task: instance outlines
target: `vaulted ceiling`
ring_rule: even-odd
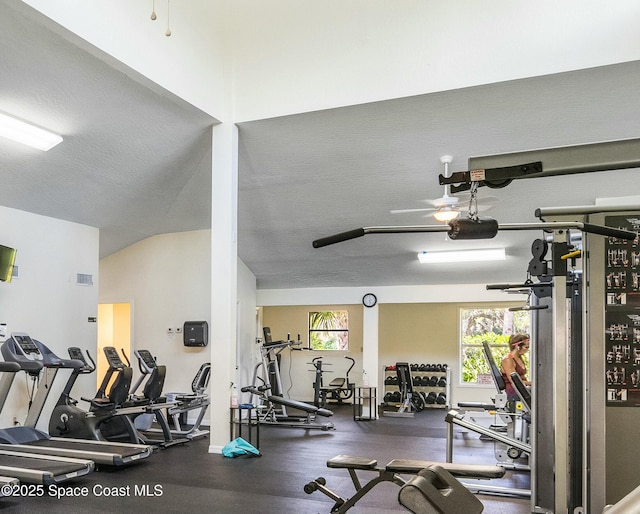
[[[239,191],[238,240],[239,256],[256,276],[259,288],[476,283],[524,279],[531,241],[541,235],[537,232],[501,233],[487,241],[448,241],[443,234],[374,235],[316,250],[310,245],[313,239],[362,226],[434,224],[421,213],[390,214],[390,210],[425,207],[424,200],[438,198],[444,194],[436,176],[444,170],[439,158],[453,155],[452,171],[466,170],[469,157],[638,137],[640,65],[639,61],[609,66],[256,121],[239,123]],[[64,143],[43,154],[0,139],[0,205],[98,227],[100,231],[100,253],[104,257],[154,234],[209,228],[211,220],[211,128],[217,121],[94,49],[91,53],[77,41],[1,4],[0,15],[0,110],[38,123],[64,135]],[[596,198],[640,195],[637,168],[575,175],[519,180],[500,190],[482,188],[478,198],[494,197],[492,210],[481,212],[504,222],[532,222],[537,207],[592,204]],[[420,250],[506,246],[507,263],[463,265],[419,265],[415,255]]]

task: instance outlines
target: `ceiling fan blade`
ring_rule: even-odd
[[[458,206],[465,203],[465,199],[461,198],[457,196],[444,196],[439,198],[434,199],[430,199],[424,200],[424,202],[437,208],[448,206],[451,207]]]
[[[390,210],[391,215],[392,214],[400,214],[418,212],[425,212],[434,211],[437,209],[433,208],[416,208],[414,209],[402,209]]]

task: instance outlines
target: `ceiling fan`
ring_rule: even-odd
[[[426,212],[438,221],[445,222],[451,221],[459,217],[461,212],[468,211],[473,214],[477,213],[480,210],[486,210],[491,208],[491,204],[485,203],[478,207],[477,199],[475,195],[465,194],[461,196],[451,196],[450,184],[445,184],[443,196],[435,199],[423,200],[433,206],[425,208],[401,209],[391,210],[390,214],[399,214],[421,212]],[[449,178],[449,166],[453,160],[453,156],[445,155],[439,159],[444,165],[444,176]],[[493,197],[487,197],[482,201],[489,202],[496,199]]]

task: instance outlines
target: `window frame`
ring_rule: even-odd
[[[315,351],[331,351],[329,352],[341,351],[348,352],[350,343],[349,338],[349,309],[331,309],[333,310],[319,311],[321,310],[308,311],[307,317],[308,331],[308,349]],[[346,340],[346,347],[328,348],[314,348],[313,343],[314,337],[312,337],[312,333],[344,333]],[[317,313],[321,313],[325,314],[330,313],[340,313],[340,317],[344,320],[346,327],[312,327],[312,315]]]
[[[458,323],[459,377],[458,382],[461,387],[483,387],[494,388],[495,386],[489,367],[484,358],[481,340],[476,343],[465,342],[464,327],[464,313],[467,311],[508,311],[510,305],[495,303],[490,304],[460,306],[458,310]],[[519,315],[514,311],[514,319],[509,327],[500,334],[496,334],[494,341],[489,341],[489,345],[497,365],[499,366],[503,356],[509,353],[508,339],[512,334],[521,332],[529,334],[531,327],[531,316],[529,312],[526,315],[528,319],[526,325],[519,325],[513,322]],[[468,359],[465,349],[476,349],[478,354],[482,357],[483,363],[480,368],[483,374],[489,375],[486,381],[478,382],[476,377],[476,381],[465,381],[465,363]],[[526,356],[525,361],[528,368],[529,364]]]

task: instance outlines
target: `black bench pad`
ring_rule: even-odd
[[[304,411],[305,412],[318,415],[320,416],[329,417],[333,416],[333,412],[330,410],[316,407],[312,405],[299,401],[284,398],[280,396],[270,395],[266,398],[273,403],[282,405]]]
[[[458,407],[465,409],[488,410],[496,410],[496,406],[495,404],[480,402],[459,402]]]
[[[327,461],[327,467],[332,468],[345,468],[352,469],[375,470],[377,465],[377,460],[367,458],[344,455],[338,455]]]

